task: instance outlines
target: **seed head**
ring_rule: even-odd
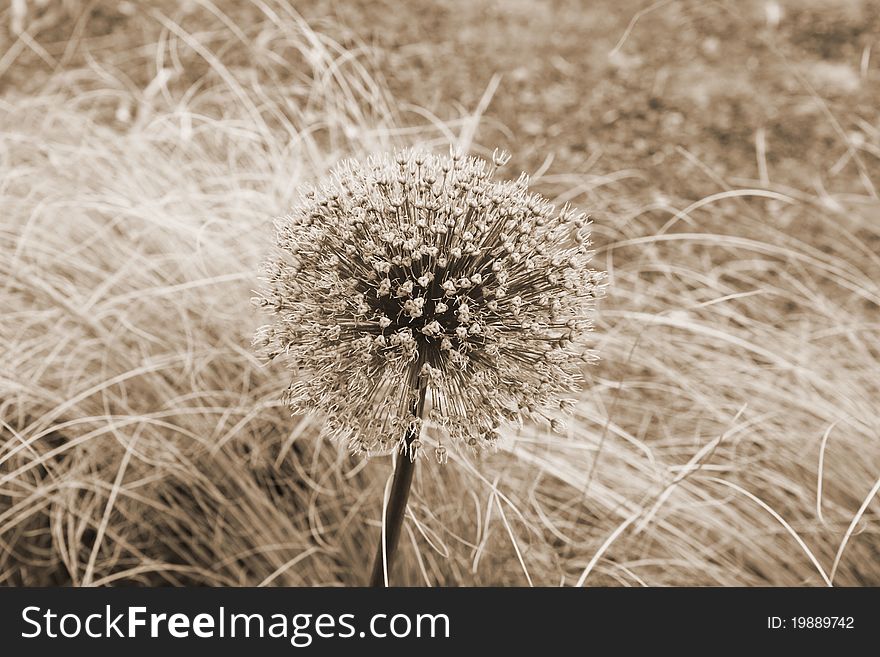
[[[325,434],[346,440],[354,451],[369,453],[398,447],[408,429],[421,430],[423,418],[415,416],[416,401],[424,394],[423,421],[443,438],[461,441],[475,449],[494,446],[501,423],[541,418],[558,430],[563,426],[553,415],[571,405],[559,396],[578,390],[582,365],[595,357],[587,345],[596,300],[604,290],[604,274],[589,268],[589,221],[566,206],[559,212],[540,195],[529,192],[526,175],[513,182],[493,179],[494,167],[506,163],[508,156],[496,156],[492,164],[456,153],[447,158],[412,149],[368,159],[343,161],[319,186],[307,190],[292,213],[276,221],[276,249],[267,261],[257,304],[272,314],[272,323],[257,330],[255,345],[264,357],[284,356],[296,376],[285,397],[294,412],[320,412],[326,416]],[[434,454],[443,463],[448,453],[441,444]]]

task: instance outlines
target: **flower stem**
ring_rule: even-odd
[[[386,572],[388,582],[405,514],[415,467],[415,461],[410,451],[411,445],[418,435],[418,428],[410,426],[404,437],[405,450],[398,456],[383,524],[383,535],[380,539],[370,580],[370,587],[386,587]],[[415,417],[421,417],[425,399],[425,388],[420,386],[418,398],[412,406]]]

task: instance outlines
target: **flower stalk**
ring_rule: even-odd
[[[395,467],[388,503],[383,512],[382,534],[379,542],[370,580],[370,587],[379,587],[388,586],[392,566],[405,514],[415,468],[415,460],[418,455],[418,447],[414,445],[419,433],[419,425],[414,423],[409,426],[406,432]],[[418,418],[422,417],[425,400],[425,389],[422,385],[412,409],[414,417]]]

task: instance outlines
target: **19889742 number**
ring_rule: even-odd
[[[768,629],[854,629],[854,617],[850,616],[795,616],[786,618],[775,616],[769,616],[767,619],[767,625]]]

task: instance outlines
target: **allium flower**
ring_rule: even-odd
[[[492,165],[475,157],[439,156],[409,150],[361,161],[343,161],[320,186],[308,190],[292,213],[276,222],[277,250],[267,263],[258,304],[274,314],[274,322],[259,329],[254,343],[268,359],[283,354],[298,375],[285,395],[294,412],[317,411],[326,415],[325,433],[346,440],[354,451],[370,453],[402,445],[405,434],[418,437],[423,424],[436,428],[438,462],[446,459],[444,440],[459,440],[476,449],[495,445],[499,424],[528,418],[548,421],[556,431],[563,427],[555,412],[567,404],[562,395],[577,390],[583,364],[595,358],[586,345],[596,299],[603,288],[603,274],[589,268],[589,221],[566,206],[558,212],[541,195],[530,193],[525,174],[513,183],[494,180],[495,166],[506,163],[509,155],[495,155]],[[416,438],[410,446],[412,459],[422,443]]]

